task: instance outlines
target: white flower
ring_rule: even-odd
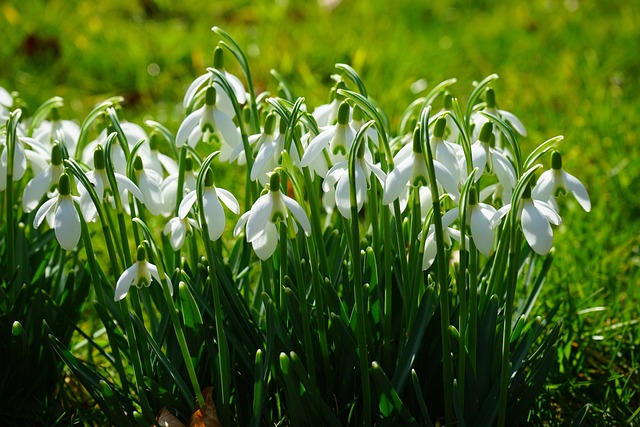
[[[33,138],[41,142],[47,146],[51,146],[54,141],[59,139],[59,135],[61,135],[60,141],[64,143],[68,151],[70,156],[74,156],[80,133],[80,126],[73,121],[60,119],[59,111],[56,107],[51,109],[51,121],[43,121],[34,132]]]
[[[265,121],[264,131],[260,134],[252,135],[249,139],[250,144],[254,145],[258,152],[251,170],[250,179],[254,181],[257,180],[263,185],[269,182],[269,178],[268,174],[274,170],[278,165],[284,146],[284,132],[276,132],[275,128],[277,118],[274,113],[270,113],[267,117]],[[281,121],[281,125],[285,122]]]
[[[176,161],[172,158],[164,154],[158,150],[158,139],[160,138],[156,133],[152,133],[149,138],[149,146],[148,159],[142,158],[145,168],[155,171],[159,175],[163,177],[165,170],[167,175],[177,174],[179,169]]]
[[[336,205],[340,213],[347,219],[351,219],[350,179],[348,171],[348,162],[344,161],[333,166],[329,171],[323,183],[323,191],[328,192],[335,186],[334,196]],[[366,192],[370,184],[370,176],[372,172],[383,186],[386,178],[385,173],[376,165],[372,163],[372,158],[370,153],[363,150],[364,156],[356,158],[355,167],[355,183],[357,210],[359,212],[363,207],[366,196]]]
[[[577,178],[562,169],[562,159],[559,152],[555,151],[552,154],[552,168],[542,173],[535,186],[532,192],[533,197],[537,199],[549,202],[553,207],[558,206],[554,198],[565,195],[567,192],[571,192],[583,209],[588,213],[591,208],[591,204],[589,196],[585,187]]]
[[[277,246],[279,235],[275,223],[287,219],[289,210],[300,224],[308,237],[311,232],[311,226],[308,217],[302,208],[296,201],[280,192],[280,177],[276,171],[270,178],[269,192],[263,195],[255,202],[250,211],[241,216],[234,230],[234,235],[237,236],[242,228],[245,227],[246,240],[252,244],[254,250],[260,259],[265,260],[272,256]]]
[[[312,139],[306,148],[300,163],[302,167],[311,167],[316,173],[323,168],[315,163],[324,162],[323,155],[324,150],[328,148],[328,155],[333,165],[342,161],[346,161],[348,152],[355,138],[356,131],[348,124],[349,114],[349,107],[348,103],[344,102],[340,106],[337,124],[323,128],[319,135]]]
[[[142,139],[147,139],[147,134],[141,126],[131,122],[121,121],[120,125],[130,150]],[[91,142],[83,149],[82,160],[88,167],[94,167],[93,158],[97,146],[105,147],[108,136],[107,129],[104,129],[95,140]],[[123,150],[119,143],[114,142],[111,146],[111,159],[113,163],[114,170],[121,174],[127,174],[127,159]],[[149,145],[146,141],[138,150],[137,154],[141,156],[145,165],[150,162],[150,152]],[[109,131],[109,134],[113,132]]]
[[[143,196],[143,203],[153,215],[158,215],[162,213],[164,209],[164,200],[160,185],[162,181],[162,177],[153,170],[145,170],[143,167],[142,160],[138,155],[134,161],[134,169],[138,182],[138,186]]]
[[[186,142],[194,148],[200,140],[211,143],[214,136],[218,138],[222,143],[220,150],[220,159],[223,161],[234,161],[239,153],[236,149],[242,142],[240,132],[230,117],[223,112],[217,107],[215,102],[216,96],[216,89],[212,86],[208,86],[205,97],[206,99],[204,106],[188,115],[179,127],[176,138],[176,147],[182,147]]]
[[[407,144],[398,152],[394,158],[395,167],[387,176],[382,203],[386,205],[391,203],[401,196],[407,185],[416,187],[423,186],[428,186],[428,173],[426,163],[419,140],[419,131],[415,130],[413,144]],[[454,200],[459,196],[458,184],[451,172],[443,164],[434,159],[434,167],[437,182],[447,191]]]
[[[488,256],[491,254],[494,242],[494,235],[495,225],[491,222],[497,210],[492,206],[484,203],[477,202],[477,191],[472,187],[469,197],[469,201],[467,214],[468,216],[467,220],[471,230],[471,236],[476,247],[483,255]]]
[[[336,92],[339,89],[346,89],[346,85],[343,81],[339,81],[331,90],[331,99],[330,103],[321,105],[315,108],[312,114],[319,127],[325,127],[334,124],[338,116],[339,109],[341,102],[344,98]]]
[[[221,188],[217,188],[213,183],[213,177],[210,169],[205,177],[203,192],[203,204],[202,208],[208,230],[208,236],[210,240],[214,241],[220,238],[225,228],[226,220],[223,207],[220,201],[235,214],[239,214],[240,209],[238,201],[233,194],[226,190]],[[178,217],[184,219],[188,214],[197,199],[197,195],[196,191],[192,191],[184,197],[180,205]]]
[[[114,301],[120,301],[126,296],[131,286],[134,285],[139,288],[145,287],[151,285],[152,277],[160,284],[162,279],[159,275],[157,267],[146,260],[146,251],[143,245],[139,245],[137,253],[137,259],[135,263],[124,271],[117,281],[115,290]],[[173,295],[173,287],[169,279],[165,273],[164,277],[168,283],[170,294]]]
[[[54,229],[56,238],[63,249],[70,251],[76,247],[79,241],[81,234],[81,225],[79,216],[73,202],[79,203],[78,197],[70,195],[70,183],[69,176],[63,172],[59,179],[59,193],[44,203],[38,210],[34,218],[34,227],[38,228],[46,217],[50,227]]]
[[[485,106],[484,111],[508,121],[516,132],[523,136],[527,135],[526,129],[520,120],[513,113],[503,110],[497,108],[495,97],[495,91],[491,88],[487,88],[485,95]],[[475,126],[473,134],[474,139],[478,137],[482,127],[489,119],[479,112],[473,114],[471,119]],[[497,127],[493,129],[493,131],[497,147],[501,147],[501,130]]]
[[[189,217],[180,218],[178,217],[174,217],[166,224],[163,230],[164,235],[170,235],[169,241],[174,251],[181,249],[185,242],[187,236],[189,236],[193,234],[192,228],[199,229],[198,223],[193,219]]]
[[[562,221],[560,217],[550,204],[536,199],[532,199],[530,191],[526,191],[520,203],[520,211],[518,215],[518,219],[520,223],[527,242],[534,251],[541,255],[547,254],[551,249],[553,242],[553,234],[551,224],[556,225],[560,225]],[[507,204],[498,210],[494,215],[492,219],[492,225],[495,229],[501,218],[507,214],[512,208],[512,204]]]
[[[162,214],[165,216],[170,216],[175,211],[176,206],[178,183],[178,172],[174,173],[165,178],[161,185],[161,189],[164,201]],[[185,168],[183,184],[183,192],[187,193],[196,189],[196,176],[193,170],[193,159],[188,155],[185,164]]]
[[[23,193],[22,203],[24,212],[28,213],[34,210],[38,205],[44,194],[56,184],[58,183],[60,177],[64,170],[62,162],[62,153],[59,144],[54,144],[51,150],[51,163],[45,169],[34,176],[27,184]]]
[[[209,71],[194,80],[186,91],[183,101],[183,105],[185,109],[189,107],[199,90],[206,86],[213,84],[217,92],[216,105],[226,114],[232,118],[235,114],[232,103],[226,92],[218,82],[213,81],[214,74]],[[227,72],[224,68],[223,52],[222,48],[218,46],[214,51],[214,68],[222,72],[227,81],[232,88],[237,101],[241,105],[246,103],[246,91],[241,81],[235,76]]]
[[[95,189],[99,201],[102,201],[105,196],[107,196],[109,191],[112,191],[106,172],[104,158],[104,150],[99,145],[94,154],[94,161],[95,169],[84,174]],[[97,209],[93,202],[87,189],[78,181],[78,190],[80,194],[80,204],[83,215],[86,221],[90,222],[94,221],[97,215]],[[117,172],[114,172],[115,179],[118,186],[118,191],[123,201],[127,190],[140,201],[144,203],[144,196],[138,187],[127,177]]]
[[[451,238],[457,241],[460,241],[460,231],[450,227],[450,226],[458,216],[458,209],[455,208],[443,214],[441,219],[442,223],[444,244],[447,249],[452,245]],[[431,224],[428,229],[424,249],[422,267],[423,270],[427,270],[433,263],[438,254],[435,230],[435,225]],[[465,241],[468,241],[468,237],[465,235]],[[465,245],[468,251],[468,244]]]

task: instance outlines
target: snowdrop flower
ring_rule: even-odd
[[[351,124],[352,128],[357,132],[363,127],[365,123],[364,118],[364,112],[360,107],[356,105],[353,110]],[[378,134],[374,126],[370,126],[365,132],[366,137],[372,141],[375,147],[378,147]]]
[[[349,113],[350,107],[346,101],[340,104],[338,116],[338,124],[322,128],[321,133],[311,140],[304,153],[300,163],[302,167],[309,167],[317,172],[320,168],[313,165],[317,162],[322,160],[323,151],[328,148],[328,154],[332,164],[344,161],[346,161],[348,152],[355,137],[356,131],[349,125]]]
[[[463,155],[461,147],[444,139],[444,135],[447,128],[447,120],[445,117],[441,117],[436,120],[432,137],[430,138],[430,142],[432,151],[435,155],[435,159],[441,163],[452,173],[454,177],[458,177],[461,175],[460,166],[460,161],[457,153],[457,149]]]
[[[471,236],[476,247],[483,255],[488,256],[491,254],[494,242],[494,232],[496,224],[492,224],[492,220],[497,210],[493,206],[483,203],[478,203],[478,195],[476,189],[472,187],[470,190],[467,215],[467,219],[471,232]]]
[[[58,183],[60,177],[64,170],[63,163],[62,152],[59,144],[55,143],[51,150],[51,162],[43,171],[34,176],[27,184],[24,190],[22,202],[24,212],[28,213],[34,210],[38,205],[44,194],[53,186]]]
[[[213,80],[213,72],[207,72],[194,80],[186,91],[183,101],[183,105],[185,109],[189,108],[199,90],[206,86],[213,85],[217,91],[216,104],[224,113],[230,117],[234,117],[235,113],[232,103],[227,94],[219,83]],[[224,50],[218,45],[214,51],[214,68],[222,72],[233,91],[237,101],[241,105],[246,103],[246,91],[241,81],[234,75],[228,72],[224,68]]]
[[[104,151],[101,146],[98,146],[94,154],[94,162],[95,169],[85,173],[86,177],[93,185],[100,201],[112,190],[106,172],[105,166]],[[83,215],[87,222],[91,222],[95,220],[97,215],[97,209],[92,200],[87,190],[78,182],[78,190],[80,194],[80,204]],[[140,201],[144,204],[144,196],[138,187],[127,177],[117,172],[114,172],[115,179],[118,186],[119,193],[123,199],[126,190],[132,194]]]
[[[126,296],[132,284],[139,288],[148,287],[154,278],[160,284],[162,279],[159,275],[158,269],[155,265],[148,262],[146,258],[146,250],[144,245],[138,246],[136,261],[133,265],[124,271],[117,281],[115,290],[114,301],[119,301],[126,297]],[[168,282],[170,294],[173,295],[173,287],[168,277],[164,273],[164,277]]]
[[[176,147],[182,147],[186,142],[194,148],[200,140],[208,143],[217,138],[221,141],[220,158],[223,161],[233,161],[237,158],[237,154],[236,147],[242,144],[240,132],[230,117],[221,111],[216,105],[216,90],[213,86],[209,86],[206,91],[205,98],[205,105],[199,109],[189,114],[179,127],[176,138]]]
[[[335,184],[335,190],[334,194],[336,206],[341,214],[347,219],[351,219],[350,179],[348,169],[348,161],[336,163],[329,171],[323,183],[323,191],[328,192]],[[385,174],[378,166],[373,164],[371,154],[365,151],[365,143],[359,147],[355,164],[355,184],[357,211],[359,212],[363,207],[366,196],[366,192],[370,184],[370,176],[372,172],[383,186],[386,178]]]
[[[516,132],[523,136],[527,135],[526,129],[522,123],[513,113],[503,110],[498,109],[495,98],[495,91],[491,88],[487,88],[485,95],[485,106],[484,111],[508,121]],[[476,112],[472,117],[472,121],[475,125],[474,130],[474,138],[477,138],[483,125],[489,120],[488,118],[479,112]],[[493,129],[497,146],[500,147],[501,137],[501,131],[497,128]]]
[[[553,235],[551,224],[558,226],[562,223],[561,218],[551,205],[546,202],[531,198],[531,189],[527,187],[522,197],[517,218],[521,226],[527,242],[534,251],[541,255],[547,254],[551,249],[553,242]],[[495,228],[499,223],[501,218],[505,216],[512,208],[512,204],[507,204],[498,210],[494,215],[492,219],[492,226]]]
[[[76,247],[79,241],[81,234],[81,225],[79,216],[74,203],[79,203],[79,197],[70,195],[70,177],[65,173],[60,175],[58,186],[59,193],[47,201],[40,207],[36,213],[33,224],[35,228],[39,227],[46,217],[50,227],[54,229],[56,238],[63,249],[70,251]]]
[[[174,217],[166,224],[163,230],[164,235],[170,235],[169,241],[174,251],[181,249],[185,242],[187,236],[191,236],[193,233],[193,228],[199,229],[199,225],[193,218],[187,217],[182,218]]]
[[[444,108],[437,113],[431,118],[430,123],[433,121],[437,121],[442,117],[445,121],[445,127],[443,136],[444,140],[454,144],[457,142],[459,134],[459,130],[455,123],[452,115],[453,113],[453,97],[450,93],[446,92],[444,96]]]
[[[429,181],[425,157],[422,152],[422,148],[420,140],[420,132],[417,128],[414,132],[413,144],[404,146],[394,157],[395,168],[387,175],[382,203],[387,205],[398,199],[405,188],[409,185],[414,187],[427,186]],[[459,195],[458,185],[456,180],[451,173],[441,162],[434,160],[434,167],[437,181],[450,194],[453,199],[457,199]]]
[[[82,160],[88,167],[94,167],[93,160],[93,156],[97,146],[105,147],[108,136],[113,132],[113,128],[110,124],[106,129],[102,130],[96,139],[85,146],[82,153]],[[131,122],[121,121],[120,125],[130,150],[142,139],[147,139],[147,134],[141,126]],[[122,174],[126,174],[127,159],[123,150],[119,143],[113,143],[111,147],[111,159],[114,166],[114,170]],[[137,152],[143,159],[145,165],[150,162],[150,151],[148,143],[143,143]]]
[[[143,203],[153,215],[158,215],[162,213],[164,209],[164,203],[163,194],[160,187],[163,178],[153,170],[145,170],[140,156],[136,156],[133,166],[140,190],[143,196]]]
[[[27,169],[27,158],[26,151],[23,145],[23,141],[28,138],[20,137],[16,132],[13,156],[13,181],[18,181],[22,179]],[[0,191],[4,191],[7,186],[8,153],[7,136],[8,135],[4,134],[0,136]]]
[[[270,177],[269,191],[263,195],[255,202],[250,211],[241,216],[234,230],[234,236],[238,235],[243,227],[245,227],[246,240],[251,243],[255,252],[262,261],[271,257],[276,249],[279,238],[278,231],[276,227],[276,222],[286,220],[289,210],[302,227],[307,237],[311,232],[311,227],[308,217],[302,208],[296,201],[280,192],[280,178],[277,172],[273,172]]]
[[[552,152],[552,168],[542,173],[535,186],[532,192],[534,198],[549,202],[557,211],[557,203],[555,198],[566,195],[569,191],[574,196],[582,208],[588,213],[591,208],[591,204],[589,196],[585,187],[577,178],[563,170],[562,165],[562,157],[558,151]]]
[[[159,151],[158,148],[160,136],[154,132],[149,136],[149,149],[147,162],[143,156],[143,163],[146,168],[155,171],[158,175],[163,176],[165,171],[169,175],[177,173],[179,169],[175,160]]]
[[[176,206],[178,183],[178,170],[176,172],[166,177],[161,185],[161,189],[164,201],[162,214],[165,216],[170,216],[174,211],[175,213]],[[185,163],[185,167],[183,187],[183,192],[187,193],[196,189],[196,176],[193,167],[193,159],[188,154]]]
[[[75,153],[77,143],[80,133],[80,126],[74,122],[69,120],[61,120],[58,108],[51,108],[50,121],[43,121],[34,132],[33,138],[41,142],[47,146],[50,146],[56,138],[63,142],[71,156]],[[60,134],[62,138],[57,137]]]
[[[321,105],[315,108],[312,114],[319,127],[325,127],[334,124],[339,114],[339,108],[344,97],[337,93],[337,89],[347,89],[346,85],[343,81],[339,81],[331,90],[330,103]]]
[[[265,120],[264,133],[253,135],[249,138],[249,142],[257,148],[258,152],[251,170],[250,177],[253,181],[258,180],[264,186],[269,182],[269,178],[268,174],[274,170],[278,165],[284,145],[284,133],[282,129],[277,134],[275,129],[277,118],[274,113],[269,113]],[[281,121],[281,128],[285,122]]]
[[[211,241],[219,240],[225,228],[226,220],[223,208],[221,202],[236,215],[239,214],[240,209],[238,201],[232,193],[222,188],[218,188],[214,185],[212,171],[208,170],[205,175],[203,193],[203,204],[202,209],[208,230],[208,236]],[[181,219],[185,219],[197,199],[197,191],[192,191],[184,197],[180,205],[178,217]]]
[[[471,145],[473,167],[477,169],[474,179],[477,182],[485,171],[491,174],[495,174],[502,186],[504,199],[509,200],[516,183],[516,176],[514,167],[501,150],[495,148],[490,145],[493,138],[492,131],[494,127],[490,121],[483,124],[478,140]],[[462,173],[466,174],[466,160],[461,159],[462,167]]]
[[[422,266],[423,271],[430,268],[438,254],[435,230],[435,224],[430,224],[425,241]],[[448,249],[452,243],[451,239],[453,239],[460,242],[460,231],[450,227],[450,226],[458,216],[458,209],[454,208],[444,214],[441,219],[442,221],[444,244]],[[468,249],[468,244],[464,246]],[[468,239],[465,235],[465,239],[468,240]]]

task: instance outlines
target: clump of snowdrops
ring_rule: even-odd
[[[72,349],[47,329],[51,346],[114,425],[150,425],[162,409],[158,423],[187,421],[195,403],[207,407],[202,390],[210,385],[221,425],[323,424],[327,425],[418,424],[513,425],[526,418],[552,364],[560,324],[530,314],[551,263],[554,228],[560,225],[561,196],[572,195],[587,212],[591,202],[583,185],[561,167],[560,136],[548,139],[525,157],[518,141],[527,131],[515,114],[498,108],[494,74],[475,84],[464,106],[451,92],[456,79],[446,80],[408,106],[395,130],[379,106],[358,75],[349,65],[337,64],[329,102],[312,110],[278,77],[278,92],[255,94],[246,55],[228,34],[214,26],[221,41],[214,53],[213,65],[191,83],[183,100],[185,118],[176,130],[150,120],[142,126],[125,120],[118,96],[96,106],[80,124],[60,118],[61,98],[47,100],[31,117],[24,117],[7,91],[0,92],[2,124],[0,190],[3,195],[3,290],[7,295],[43,276],[62,290],[73,278],[92,284],[87,309],[103,326],[78,323],[83,340]],[[44,249],[37,254],[42,270],[36,274],[25,270],[29,255],[20,251],[37,240]],[[231,191],[215,185],[222,171],[235,174],[240,183]],[[236,77],[224,67],[235,58],[244,76]],[[543,172],[544,157],[550,158],[551,168]]]

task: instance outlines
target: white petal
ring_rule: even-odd
[[[435,228],[432,226],[429,227],[429,232],[425,240],[424,254],[423,255],[422,270],[427,270],[433,263],[437,255],[437,247],[435,237]]]
[[[210,240],[214,241],[220,238],[224,230],[226,220],[223,209],[215,191],[205,191],[203,198],[203,211],[207,225],[209,238]]]
[[[127,190],[132,194],[140,201],[144,203],[144,195],[135,183],[125,176],[119,173],[115,172],[115,178],[120,191]]]
[[[180,218],[176,217],[172,217],[167,223],[163,229],[163,235],[167,235],[173,232],[176,228],[180,222]]]
[[[548,201],[552,196],[554,184],[553,174],[553,170],[550,169],[542,173],[538,179],[536,184],[532,191],[532,196],[536,199],[546,201]]]
[[[245,226],[250,216],[251,212],[252,211],[248,211],[241,215],[236,224],[233,231],[233,237],[237,237]]]
[[[503,153],[502,153],[497,150],[491,150],[494,169],[497,176],[499,180],[505,188],[514,188],[516,184],[516,180],[515,171],[512,165]]]
[[[459,197],[458,181],[454,177],[450,171],[443,165],[439,161],[434,161],[434,167],[436,178],[439,184],[442,185],[449,195],[455,200]]]
[[[246,225],[246,233],[247,241],[251,242],[258,234],[260,232],[264,230],[268,223],[271,223],[272,207],[273,206],[272,197],[269,193],[263,195],[255,202],[251,209],[251,214]]]
[[[162,192],[158,183],[143,171],[144,172],[139,173],[139,179],[140,189],[144,197],[144,204],[153,215],[159,215],[163,210],[163,197]]]
[[[232,119],[220,111],[216,109],[214,111],[214,115],[215,123],[221,136],[226,144],[233,149],[242,144],[241,136],[239,131],[235,124],[233,123]],[[232,162],[236,158],[231,158]]]
[[[563,171],[563,175],[564,179],[569,191],[571,191],[574,196],[578,202],[587,213],[591,210],[591,204],[589,196],[586,189],[582,183],[575,177],[567,172]]]
[[[348,174],[346,173],[341,176],[341,177],[336,186],[335,195],[335,199],[336,205],[340,213],[347,219],[351,219],[351,207],[350,192]]]
[[[123,299],[127,294],[137,275],[138,264],[137,262],[130,267],[125,270],[119,278],[116,285],[115,293],[114,297],[114,301],[119,301]]]
[[[271,257],[277,248],[278,238],[279,238],[276,226],[272,223],[268,222],[265,227],[263,232],[255,239],[251,242],[254,250],[259,258],[264,261]]]
[[[496,213],[492,216],[491,221],[492,227],[495,228],[500,224],[503,217],[509,212],[511,208],[511,204],[508,204],[496,211]]]
[[[301,206],[293,199],[283,194],[282,199],[287,208],[288,208],[296,219],[300,224],[308,237],[311,233],[311,226],[308,218],[305,212]]]
[[[186,92],[183,101],[183,106],[186,110],[189,106],[197,92],[206,81],[212,76],[209,72],[198,77],[191,83]]]
[[[477,142],[471,145],[473,167],[478,169],[474,177],[476,183],[480,178],[484,172],[486,166],[487,158],[487,153],[481,142]],[[463,170],[462,173],[466,173],[466,170]],[[466,161],[465,166],[466,168]]]
[[[186,237],[187,232],[185,224],[182,220],[178,219],[174,226],[169,239],[172,247],[175,251],[179,250],[184,244]]]
[[[147,265],[147,268],[151,275],[161,286],[165,286],[162,282],[157,268],[156,265],[150,263],[145,261]],[[165,277],[167,283],[170,295],[173,296],[173,286],[169,278],[165,273],[164,275],[164,279]]]
[[[300,163],[302,167],[308,167],[321,153],[329,144],[335,133],[335,129],[333,126],[328,128],[315,137],[309,144],[306,148]]]
[[[55,234],[58,241],[62,248],[68,251],[75,249],[80,239],[81,233],[81,228],[80,219],[74,204],[69,197],[60,196],[60,202],[58,205],[55,215]]]
[[[188,215],[197,199],[197,192],[194,190],[189,193],[184,197],[179,206],[178,213],[178,218],[183,219]]]
[[[551,227],[548,221],[541,215],[532,202],[524,202],[521,220],[522,228],[526,239],[528,243],[535,252],[541,255],[547,254],[551,249],[553,242],[553,236]]]
[[[224,75],[228,82],[232,88],[239,104],[244,104],[246,101],[246,91],[242,83],[239,78],[232,74],[224,70]]]
[[[35,215],[33,224],[35,228],[38,228],[48,213],[58,200],[58,196],[55,196],[44,203],[38,210]]]
[[[396,166],[387,176],[382,203],[386,205],[391,203],[399,197],[401,192],[404,190],[411,176],[413,165],[413,158],[407,158],[402,162],[396,165]]]
[[[193,112],[187,116],[180,126],[177,133],[176,138],[176,147],[180,148],[186,143],[193,131],[198,125],[204,110],[204,107]]]
[[[24,212],[28,213],[34,210],[38,205],[41,199],[51,185],[51,181],[52,169],[49,167],[29,181],[26,186],[23,195],[22,203]]]
[[[237,215],[240,211],[240,207],[238,201],[232,193],[227,190],[220,188],[216,187],[215,191],[217,195],[221,202],[225,204],[233,213]]]
[[[537,200],[532,200],[535,207],[540,213],[543,217],[547,219],[551,224],[556,225],[561,225],[562,221],[560,216],[550,204],[546,202]]]
[[[493,247],[494,239],[494,230],[491,226],[491,211],[488,211],[486,216],[482,211],[482,207],[476,205],[471,211],[470,226],[473,239],[476,246],[481,253],[486,256],[490,255]]]
[[[525,136],[527,135],[526,130],[524,126],[520,120],[512,113],[504,110],[499,110],[500,115],[506,120],[510,122],[513,127],[520,135]]]
[[[369,162],[368,166],[373,173],[379,181],[383,188],[386,180],[386,175],[382,169],[377,165]]]
[[[251,171],[250,179],[254,181],[257,179],[260,174],[265,174],[270,171],[266,167],[271,159],[272,161],[277,149],[277,143],[271,142],[261,146],[255,159],[255,161]]]

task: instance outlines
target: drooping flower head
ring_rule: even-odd
[[[162,279],[159,274],[157,267],[147,261],[146,250],[143,244],[138,246],[135,263],[124,271],[117,281],[115,290],[114,301],[119,301],[125,298],[131,286],[134,285],[139,288],[148,287],[154,278],[160,284]],[[164,277],[168,282],[170,294],[173,295],[173,287],[170,282],[168,277],[164,273]]]
[[[563,196],[570,192],[575,198],[583,209],[588,213],[591,208],[591,204],[589,196],[585,187],[578,179],[564,170],[562,166],[562,157],[558,151],[552,152],[552,168],[542,173],[535,186],[532,192],[534,198],[550,203],[557,211],[558,207],[556,198]]]
[[[33,211],[38,205],[45,193],[58,183],[60,177],[64,170],[61,147],[56,143],[52,146],[51,153],[51,162],[47,167],[28,182],[25,188],[22,199],[23,209],[25,213]]]

